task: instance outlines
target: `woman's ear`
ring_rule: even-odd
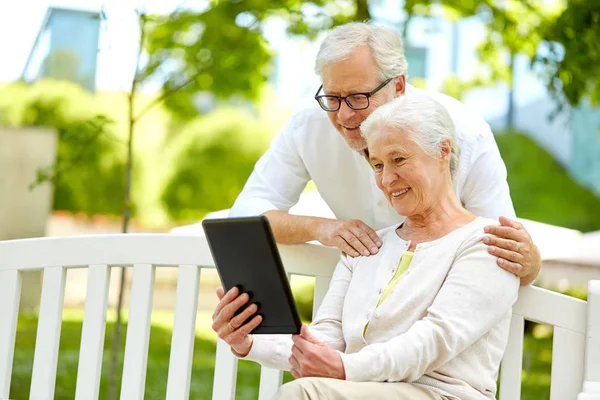
[[[449,138],[443,138],[440,143],[440,151],[441,159],[445,161],[449,161],[452,153],[452,144]]]

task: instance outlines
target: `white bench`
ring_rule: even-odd
[[[21,283],[20,272],[35,269],[44,271],[40,311],[33,366],[30,398],[35,400],[52,399],[54,394],[66,272],[70,268],[88,268],[88,285],[82,332],[75,398],[81,400],[97,399],[99,391],[110,271],[112,266],[129,266],[134,269],[122,380],[121,399],[143,399],[144,393],[155,269],[165,266],[178,267],[178,279],[172,344],[167,383],[167,399],[187,399],[189,395],[200,270],[215,267],[204,237],[160,234],[131,234],[76,237],[31,239],[0,242],[0,399],[8,398],[11,378]],[[554,326],[551,381],[551,400],[600,400],[600,280],[589,284],[588,303],[583,301],[538,288],[522,288],[512,319],[509,343],[501,369],[500,400],[520,399],[524,319]],[[309,244],[279,247],[288,273],[315,277],[315,308],[320,303],[326,291],[339,253],[333,249]],[[235,392],[237,361],[223,342],[217,344],[213,399],[234,399]],[[262,367],[259,398],[268,400],[281,383],[282,372]]]

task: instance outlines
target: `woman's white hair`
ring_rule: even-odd
[[[359,46],[367,45],[370,49],[376,64],[380,81],[407,74],[407,64],[402,40],[399,34],[392,28],[355,22],[342,25],[335,28],[328,34],[322,43],[316,58],[315,72],[321,76],[324,66],[346,60],[352,55]]]
[[[445,107],[433,99],[430,95],[422,94],[407,93],[377,108],[361,125],[361,133],[366,140],[373,133],[382,129],[389,128],[402,133],[409,134],[411,139],[432,157],[439,157],[442,139],[446,138],[450,140],[452,148],[449,166],[451,176],[453,180],[459,167],[460,149],[457,143],[454,123]]]

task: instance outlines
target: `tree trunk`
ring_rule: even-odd
[[[507,130],[514,130],[514,115],[515,101],[514,97],[515,77],[515,59],[516,55],[513,53],[511,53],[510,58],[510,65],[509,63],[510,73],[509,89],[508,98],[508,107],[506,125]]]
[[[356,0],[356,9],[355,20],[360,22],[364,22],[370,19],[371,18],[368,6],[368,0]]]
[[[137,119],[134,113],[134,100],[138,85],[138,74],[141,54],[145,38],[145,16],[139,15],[140,35],[139,46],[132,85],[128,98],[128,139],[127,156],[126,179],[124,206],[123,216],[122,233],[127,233],[131,214],[131,194],[133,163],[133,143],[135,126]],[[112,400],[116,399],[117,384],[117,368],[122,322],[122,311],[125,283],[127,275],[125,266],[121,268],[119,292],[116,311],[117,316],[113,335],[111,353],[111,363],[109,377],[109,388],[108,399]]]

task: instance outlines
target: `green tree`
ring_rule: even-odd
[[[34,185],[50,179],[54,185],[53,209],[77,212],[83,211],[87,214],[119,214],[122,210],[122,196],[125,186],[122,178],[125,170],[124,157],[120,157],[121,144],[115,137],[113,120],[95,105],[95,96],[72,82],[45,79],[30,86],[20,82],[0,87],[0,125],[15,126],[48,126],[57,129],[59,140],[56,164],[39,170]]]
[[[553,2],[535,0],[405,0],[404,9],[409,16],[418,15],[431,16],[436,6],[443,6],[448,17],[457,19],[478,16],[486,22],[486,37],[479,47],[478,52],[482,65],[487,73],[476,77],[476,85],[483,85],[502,81],[512,87],[513,63],[517,55],[525,55],[545,79],[547,86],[559,101],[560,108],[567,104],[577,106],[582,99],[588,98],[595,104],[600,103],[600,43],[597,39],[600,35],[600,3],[596,0],[557,0]]]
[[[263,35],[264,24],[271,17],[283,18],[288,24],[288,30],[293,33],[314,37],[319,32],[335,25],[355,20],[366,20],[370,18],[367,0],[357,0],[347,1],[319,0],[309,3],[299,0],[251,0],[247,1],[212,1],[206,10],[199,12],[179,9],[167,19],[156,18],[149,26],[146,47],[148,62],[141,74],[141,79],[156,78],[164,81],[163,88],[164,94],[178,88],[178,93],[166,99],[166,105],[177,115],[187,117],[198,114],[198,110],[194,103],[195,96],[201,92],[210,92],[217,98],[229,98],[235,96],[254,101],[271,73],[269,68],[272,53]]]
[[[600,40],[600,2],[596,0],[570,0],[560,15],[545,27],[544,38],[551,44],[549,53],[538,57],[547,68],[549,88],[566,103],[577,105],[583,99],[589,97],[593,104],[598,104],[600,100]]]
[[[178,115],[189,115],[197,112],[194,106],[194,95],[205,90],[218,97],[229,98],[233,92],[254,100],[269,73],[268,65],[272,55],[262,33],[265,22],[272,17],[278,17],[286,21],[289,32],[314,38],[317,33],[343,23],[370,19],[369,7],[381,4],[381,0],[318,0],[308,3],[298,0],[245,0],[241,1],[215,0],[202,12],[178,11],[168,21],[156,23],[149,31],[147,46],[149,61],[145,74],[165,78],[164,91],[176,87],[185,87],[180,96],[171,96],[166,105]],[[553,3],[537,0],[405,0],[403,7],[406,17],[404,21],[398,21],[398,27],[405,31],[414,16],[439,17],[440,9],[452,21],[476,16],[486,22],[486,35],[478,50],[482,65],[474,78],[462,83],[452,79],[447,83],[448,89],[458,93],[473,87],[504,82],[512,89],[514,62],[518,55],[524,55],[537,64],[549,87],[561,101],[577,104],[582,98],[590,96],[594,102],[600,97],[600,42],[596,39],[600,34],[600,3],[596,0],[557,0]],[[508,101],[512,104],[512,93]]]

